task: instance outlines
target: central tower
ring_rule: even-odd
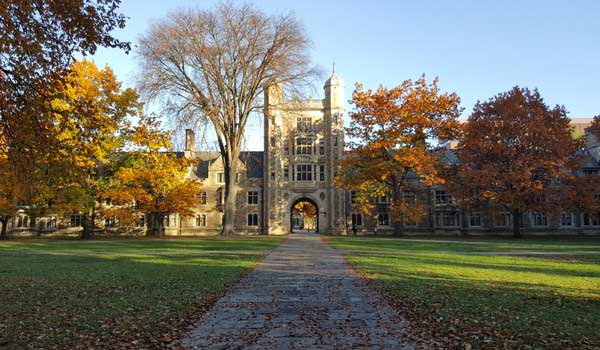
[[[291,233],[291,224],[292,206],[299,201],[305,199],[315,204],[317,208],[318,224],[317,231],[321,233],[334,234],[341,234],[345,228],[344,202],[343,191],[338,190],[333,183],[337,167],[336,162],[343,156],[344,142],[343,117],[344,110],[344,82],[334,73],[324,84],[325,99],[286,100],[282,85],[275,84],[265,89],[264,130],[264,182],[265,228],[268,234],[279,235]]]

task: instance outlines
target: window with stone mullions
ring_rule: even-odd
[[[312,139],[307,137],[300,137],[296,139],[296,154],[299,155],[312,155]]]
[[[312,131],[312,118],[308,116],[299,116],[297,119],[297,131],[302,132],[308,132]]]
[[[296,180],[299,181],[312,181],[313,169],[311,164],[297,164],[296,167]]]

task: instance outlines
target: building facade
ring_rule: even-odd
[[[333,182],[336,172],[336,163],[344,154],[344,131],[343,116],[345,111],[344,82],[334,74],[324,83],[324,99],[287,100],[281,86],[276,85],[266,89],[264,99],[264,152],[242,152],[238,160],[239,173],[234,177],[237,184],[235,230],[241,235],[286,235],[299,228],[309,229],[322,234],[341,235],[392,234],[394,230],[390,221],[389,198],[381,197],[373,202],[373,215],[361,214],[353,201],[353,192],[337,189]],[[459,235],[511,234],[512,218],[510,213],[492,208],[476,209],[459,206],[442,186],[434,186],[413,194],[414,201],[425,208],[424,219],[419,222],[404,222],[402,234],[436,234]],[[195,150],[194,133],[186,129],[186,147],[179,155],[197,160],[187,176],[202,181],[204,191],[200,196],[201,202],[192,217],[168,216],[164,219],[165,234],[171,236],[201,236],[218,235],[222,229],[224,192],[224,167],[219,152],[199,152]],[[600,234],[600,213],[565,212],[550,218],[542,213],[525,213],[522,219],[524,234]],[[13,235],[52,234],[77,233],[81,228],[81,217],[75,214],[65,218],[54,217],[30,218],[22,212],[9,222],[8,232]],[[594,136],[588,135],[587,158],[579,176],[600,176],[600,145]],[[116,221],[108,218],[98,222],[97,226],[106,233],[144,234],[145,229],[143,217],[137,227],[120,227]],[[308,220],[293,209],[301,201],[314,206],[315,217]],[[573,119],[576,133],[585,133],[592,119]],[[452,149],[448,147],[447,156],[453,157]],[[97,203],[100,207],[111,203]]]

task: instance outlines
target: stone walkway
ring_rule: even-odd
[[[367,288],[364,281],[355,275],[344,261],[340,253],[321,241],[317,234],[293,234],[288,240],[266,257],[258,267],[216,303],[206,317],[181,341],[181,345],[195,349],[415,349],[413,345],[407,344],[402,340],[407,338],[406,321],[399,315],[376,293]]]

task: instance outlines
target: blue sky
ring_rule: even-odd
[[[469,0],[447,1],[366,1],[259,0],[252,2],[268,13],[293,12],[304,24],[313,43],[312,55],[315,61],[329,72],[334,61],[336,71],[346,83],[346,97],[350,97],[355,82],[361,82],[368,88],[375,88],[380,84],[391,87],[407,79],[415,79],[424,73],[428,78],[439,77],[442,90],[456,92],[462,99],[463,117],[467,117],[477,100],[485,100],[516,85],[537,88],[548,103],[566,105],[571,117],[590,117],[600,113],[600,1],[537,1],[529,0],[515,1]],[[122,10],[130,18],[127,28],[114,34],[118,37],[135,43],[138,35],[144,32],[151,21],[165,16],[169,11],[182,7],[194,6],[202,8],[210,7],[217,1],[193,1],[123,0]],[[116,50],[101,49],[93,58],[100,65],[109,64],[126,86],[131,86],[136,72],[136,60],[133,54],[128,55]],[[260,130],[260,124],[257,120],[250,127],[251,132]],[[261,149],[261,141],[247,145],[253,149]]]

